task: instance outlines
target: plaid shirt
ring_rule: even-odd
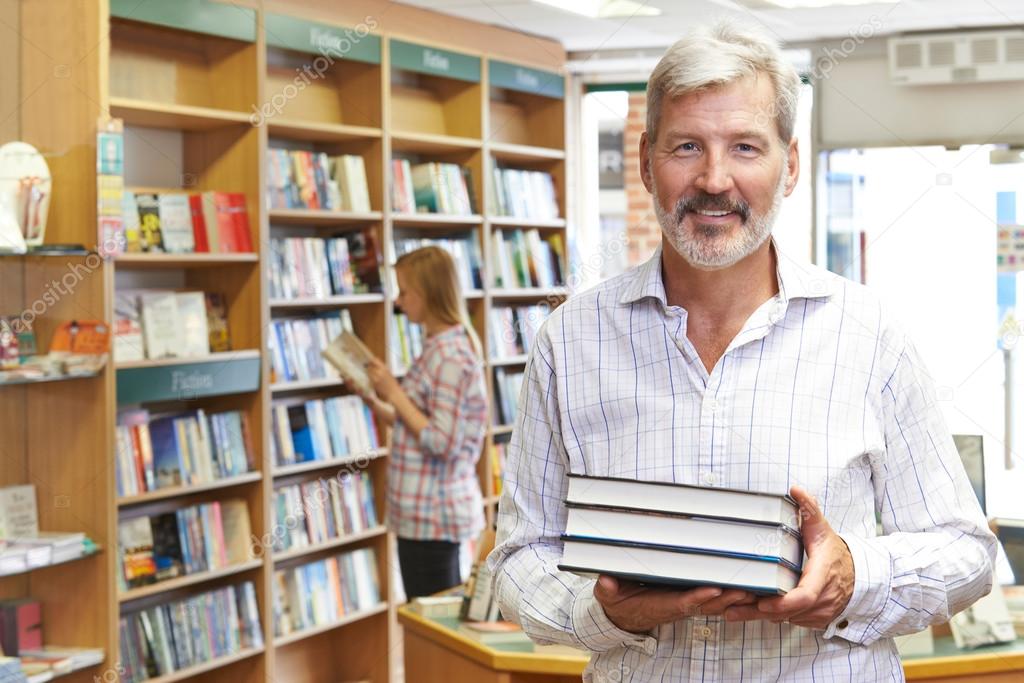
[[[533,345],[505,471],[496,548],[489,558],[501,610],[536,640],[568,644],[595,652],[584,680],[597,682],[872,681],[903,680],[903,671],[892,638],[947,619],[989,591],[996,544],[973,493],[918,354],[865,288],[779,253],[779,293],[753,313],[709,374],[687,336],[687,311],[666,302],[660,251],[647,263],[574,298],[553,312]],[[693,617],[660,626],[648,634],[632,634],[615,628],[593,596],[594,580],[558,570],[567,513],[564,502],[569,472],[737,488],[781,494],[797,483],[817,497],[828,521],[848,544],[855,567],[855,590],[844,612],[825,631],[763,621],[727,622],[719,617]],[[881,517],[882,535],[876,535],[876,513]]]
[[[399,538],[417,540],[443,540],[455,542],[476,537],[485,526],[480,488],[476,470],[486,432],[487,402],[482,363],[475,353],[470,340],[460,325],[426,339],[421,353],[402,380],[402,387],[416,406],[427,415],[429,422],[417,439],[400,420],[396,420],[393,434],[388,485],[389,525]]]

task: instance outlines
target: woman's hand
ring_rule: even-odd
[[[402,392],[401,386],[398,381],[391,373],[384,362],[378,359],[373,359],[366,365],[366,370],[374,390],[381,399],[386,402],[393,403],[396,395]]]

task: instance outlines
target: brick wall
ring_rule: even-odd
[[[661,242],[661,233],[653,208],[651,197],[643,185],[640,175],[639,142],[646,125],[646,97],[644,92],[634,92],[629,94],[628,113],[623,137],[625,182],[627,204],[626,227],[628,242],[628,264],[632,266],[647,259]]]

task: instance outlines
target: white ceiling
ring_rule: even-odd
[[[898,3],[794,10],[781,9],[750,10],[740,3],[763,4],[755,0],[649,0],[646,4],[662,9],[661,16],[608,19],[591,19],[525,0],[401,0],[406,3],[482,22],[559,40],[570,52],[583,51],[666,47],[683,34],[688,25],[722,15],[745,17],[758,23],[785,43],[849,36],[853,33],[883,35],[910,31],[1024,25],[1024,0],[902,0]]]

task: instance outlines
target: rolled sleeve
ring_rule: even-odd
[[[657,649],[657,641],[653,636],[628,632],[617,627],[608,617],[601,605],[593,594],[594,581],[589,586],[577,593],[572,608],[572,624],[576,637],[587,650],[601,652],[623,647],[633,649],[652,657]]]
[[[837,636],[854,643],[866,641],[871,626],[883,611],[889,598],[892,581],[892,561],[888,551],[870,541],[851,534],[839,534],[850,551],[855,571],[854,588],[851,598],[842,612],[827,628],[823,636],[827,639]]]

